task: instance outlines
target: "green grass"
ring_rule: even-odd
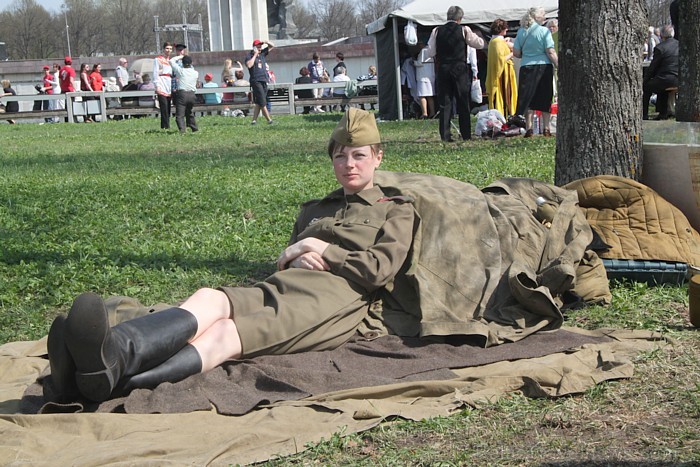
[[[336,186],[326,149],[327,139],[341,114],[279,117],[274,126],[251,126],[248,119],[205,117],[199,120],[201,132],[184,135],[158,130],[159,122],[153,118],[87,125],[0,125],[0,343],[43,337],[54,315],[67,310],[76,295],[89,289],[104,295],[129,295],[146,304],[184,299],[198,287],[249,283],[274,271],[273,262],[287,239],[300,202],[325,194]],[[582,396],[537,401],[514,394],[488,406],[417,423],[397,420],[360,435],[340,433],[302,453],[269,464],[376,465],[543,465],[566,462],[582,465],[606,465],[620,461],[700,462],[700,438],[697,421],[700,416],[700,338],[687,322],[687,287],[653,287],[627,282],[613,287],[614,302],[609,308],[591,307],[569,314],[567,324],[590,328],[607,326],[662,331],[677,343],[671,348],[638,356],[635,378],[599,385]],[[554,169],[554,139],[548,138],[484,140],[445,145],[439,142],[436,122],[380,122],[385,148],[384,169],[441,174],[482,186],[504,177],[529,177],[552,182]]]

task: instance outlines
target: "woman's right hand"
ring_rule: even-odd
[[[318,263],[319,258],[327,268],[321,268],[325,270],[330,268],[322,258],[322,256],[325,250],[329,245],[327,242],[313,237],[308,237],[292,244],[285,248],[278,258],[277,262],[278,270],[283,270],[291,266],[292,262],[312,252],[315,256],[314,263]],[[308,265],[303,267],[308,269]]]
[[[308,252],[299,256],[287,264],[289,268],[300,268],[309,270],[324,271],[330,270],[330,267],[322,257],[322,256],[315,252]]]

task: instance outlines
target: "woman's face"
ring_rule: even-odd
[[[164,55],[166,56],[170,56],[172,52],[173,48],[171,45],[169,45],[164,48]]]
[[[354,194],[369,188],[373,187],[373,179],[375,171],[380,165],[383,155],[382,150],[375,154],[371,146],[353,147],[339,146],[332,156],[334,171],[336,178],[343,188],[346,194]]]

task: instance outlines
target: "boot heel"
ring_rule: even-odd
[[[66,345],[75,363],[76,371],[75,377],[77,386],[81,394],[87,399],[99,402],[109,399],[111,393],[119,376],[119,367],[118,348],[111,333],[107,311],[100,296],[90,293],[85,293],[77,297],[70,310],[65,325],[65,337]]]
[[[76,367],[72,357],[65,343],[65,315],[59,315],[54,320],[49,330],[47,346],[51,372],[50,377],[50,383],[44,382],[44,396],[47,400],[51,400],[55,399],[60,402],[71,402],[76,400],[79,396],[79,391],[76,385],[75,378]],[[51,389],[46,386],[50,384]]]
[[[96,402],[102,402],[109,399],[116,384],[113,377],[113,368],[108,368],[104,370],[92,373],[82,373],[78,372],[75,377],[76,383],[79,390],[86,398]]]

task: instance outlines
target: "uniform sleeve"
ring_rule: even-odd
[[[352,281],[358,284],[368,291],[373,291],[389,283],[398,273],[406,259],[412,243],[415,213],[412,203],[397,204],[388,212],[386,220],[382,227],[376,242],[366,250],[358,251],[347,250],[337,245],[331,245],[325,250],[323,257],[330,266],[332,273]]]

